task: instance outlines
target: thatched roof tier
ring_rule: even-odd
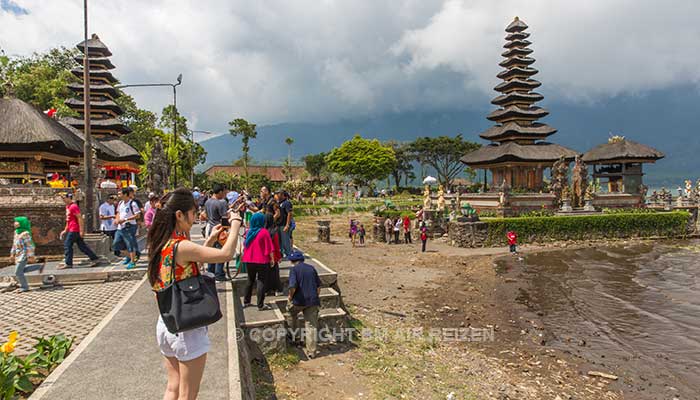
[[[541,142],[535,144],[521,145],[515,142],[508,142],[499,145],[493,144],[482,147],[462,157],[461,161],[471,167],[484,167],[505,162],[533,162],[552,163],[558,160],[562,157],[569,160],[573,160],[578,153],[566,147],[551,143]]]
[[[487,117],[487,119],[497,122],[502,122],[515,120],[518,121],[522,120],[529,121],[533,121],[548,115],[550,113],[545,109],[540,107],[534,106],[526,108],[517,106],[509,106],[505,108],[500,108],[490,113]]]
[[[602,144],[595,147],[583,155],[582,160],[587,163],[594,164],[614,163],[622,161],[627,162],[647,162],[652,163],[657,160],[666,157],[663,153],[649,146],[626,139]]]
[[[111,85],[107,84],[101,84],[97,85],[91,84],[90,89],[91,94],[105,94],[109,95],[112,99],[117,99],[120,95],[119,91]],[[84,88],[83,83],[70,83],[67,87],[71,90],[78,94],[82,95]]]
[[[505,43],[503,47],[507,49],[516,47],[519,48],[523,48],[528,46],[533,43],[527,40],[510,40]]]
[[[0,143],[3,151],[24,151],[45,152],[74,157],[82,155],[82,141],[70,131],[53,119],[48,117],[41,111],[21,100],[15,99],[0,99]]]
[[[493,126],[481,134],[480,137],[489,140],[497,141],[503,139],[543,139],[557,132],[556,129],[546,124],[540,123],[535,123],[523,126],[513,122],[508,122],[504,124]]]
[[[507,59],[500,62],[499,65],[505,68],[510,68],[516,66],[525,66],[533,64],[535,61],[535,59],[530,57],[512,57]]]
[[[515,67],[504,70],[497,75],[498,78],[506,80],[516,77],[525,78],[525,79],[538,73],[539,72],[537,69],[529,67]]]
[[[511,92],[506,94],[498,96],[491,101],[492,104],[500,106],[507,106],[513,104],[532,104],[538,101],[540,101],[544,98],[541,94],[534,92],[522,93],[524,92]]]
[[[523,80],[515,78],[511,80],[502,82],[494,88],[494,90],[507,93],[517,90],[528,91],[536,88],[542,85],[541,83],[535,80],[531,79],[527,79]]]
[[[106,110],[113,111],[115,114],[120,115],[124,113],[123,109],[115,102],[111,100],[99,101],[94,101],[90,101],[91,109],[97,111],[102,110]],[[78,112],[83,112],[85,102],[81,99],[74,98],[70,98],[63,103],[72,109]]]
[[[114,69],[115,67],[111,62],[109,58],[105,57],[92,57],[92,55],[89,59],[90,67],[100,67],[104,69]],[[80,65],[84,65],[84,55],[79,55],[73,58]]]
[[[101,69],[91,69],[89,72],[90,78],[91,80],[98,79],[106,81],[113,84],[119,82],[112,74],[109,70]],[[83,67],[79,67],[71,70],[70,72],[75,76],[82,80],[83,78]]]
[[[519,32],[523,31],[528,28],[528,25],[526,24],[522,21],[516,16],[512,22],[506,27],[505,31],[509,33]]]
[[[99,160],[113,159],[119,156],[100,142],[96,140],[92,140],[92,146],[95,151],[97,156]],[[84,136],[83,132],[77,129],[66,123],[64,119],[60,119],[58,122],[81,140],[81,150],[84,150]]]
[[[95,139],[102,145],[110,150],[116,157],[105,159],[109,161],[130,161],[141,165],[143,161],[137,150],[117,137],[105,136],[107,137],[99,137]]]
[[[507,58],[518,57],[523,57],[527,56],[533,52],[533,50],[529,48],[524,48],[514,47],[507,50],[501,54],[502,56]]]
[[[89,52],[89,56],[91,57],[97,54],[103,57],[108,57],[112,56],[112,54],[105,44],[99,39],[98,35],[92,34],[91,38],[87,40],[87,45]],[[85,51],[85,41],[82,41],[76,46],[84,55]]]
[[[108,130],[113,131],[120,134],[127,134],[132,131],[120,121],[116,118],[108,118],[106,119],[91,119],[90,124],[92,129],[97,129]],[[70,118],[65,118],[65,122],[78,129],[83,130],[84,128],[84,121],[79,118],[68,117]]]
[[[515,33],[510,33],[506,35],[505,40],[507,41],[522,40],[527,38],[531,35],[530,34],[526,32],[513,32]]]

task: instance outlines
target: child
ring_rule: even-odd
[[[34,252],[35,246],[31,234],[31,226],[29,220],[25,217],[22,216],[14,218],[14,223],[15,233],[9,261],[16,263],[15,275],[20,287],[20,292],[27,292],[29,288],[25,275],[26,272],[30,272],[36,270],[41,274],[43,271],[45,263],[28,266],[27,262],[34,262]]]
[[[359,241],[360,245],[364,246],[365,242],[365,236],[366,232],[363,224],[360,224],[359,231]]]
[[[421,222],[420,231],[420,236],[422,243],[422,252],[426,252],[427,234],[427,228],[425,222]]]
[[[506,236],[507,236],[508,243],[510,248],[510,253],[513,255],[517,255],[517,248],[516,250],[517,242],[517,236],[516,232],[512,231],[508,231]]]

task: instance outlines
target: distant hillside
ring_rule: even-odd
[[[621,134],[633,140],[653,146],[665,153],[666,158],[647,168],[647,182],[652,185],[678,185],[682,179],[697,179],[700,175],[700,157],[696,156],[700,148],[700,110],[697,105],[700,100],[700,93],[695,89],[677,89],[656,91],[636,96],[621,96],[586,105],[543,101],[542,106],[548,108],[551,114],[544,120],[559,130],[550,140],[583,152],[607,140],[609,133]],[[411,140],[420,136],[454,135],[461,132],[466,139],[484,143],[477,134],[493,124],[484,117],[492,109],[485,98],[482,110],[453,110],[437,112],[421,112],[386,114],[371,118],[341,121],[325,124],[300,123],[259,126],[257,139],[251,141],[251,155],[255,160],[282,162],[287,156],[286,136],[294,138],[293,157],[297,159],[306,154],[327,151],[358,133],[365,137],[371,137],[383,140]],[[240,156],[240,140],[225,135],[202,142],[208,153],[207,164],[229,163]]]

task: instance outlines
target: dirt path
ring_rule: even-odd
[[[543,339],[535,318],[529,319],[526,308],[515,301],[519,293],[517,281],[497,275],[493,267],[494,257],[505,253],[505,249],[456,249],[438,241],[429,242],[429,252],[420,253],[419,245],[391,245],[371,243],[353,249],[345,234],[350,216],[333,216],[331,228],[335,245],[317,243],[315,218],[299,219],[295,243],[337,271],[344,301],[367,335],[355,345],[340,345],[324,347],[320,358],[282,367],[272,365],[276,395],[281,399],[384,399],[389,398],[430,399],[490,399],[619,399],[621,395],[609,391],[605,379],[587,377],[579,371],[571,358],[541,344]],[[357,214],[352,217],[360,219],[371,233],[371,215]]]

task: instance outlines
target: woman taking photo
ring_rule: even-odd
[[[172,285],[171,276],[177,282],[200,274],[198,263],[223,263],[232,260],[237,240],[237,235],[231,235],[221,249],[212,247],[222,229],[221,225],[216,226],[203,246],[190,241],[190,231],[196,217],[196,204],[190,190],[179,188],[163,197],[160,208],[155,214],[151,228],[148,233],[148,245],[150,256],[148,270],[149,281],[154,291],[160,291]],[[158,344],[164,357],[168,380],[164,400],[191,400],[196,399],[203,373],[210,344],[206,326],[174,334],[169,332],[160,315],[156,329]],[[232,231],[237,231],[241,224],[241,216],[236,212],[230,212],[229,218]],[[173,261],[173,252],[177,243],[177,250]],[[175,273],[170,274],[174,265]]]
[[[266,285],[268,279],[268,275],[275,266],[275,249],[269,232],[265,227],[265,215],[261,213],[254,213],[251,218],[249,231],[246,234],[245,244],[243,252],[242,261],[246,266],[248,281],[244,297],[244,307],[250,306],[253,288],[256,284],[256,294],[257,306],[259,310],[270,310],[270,306],[264,304]]]

